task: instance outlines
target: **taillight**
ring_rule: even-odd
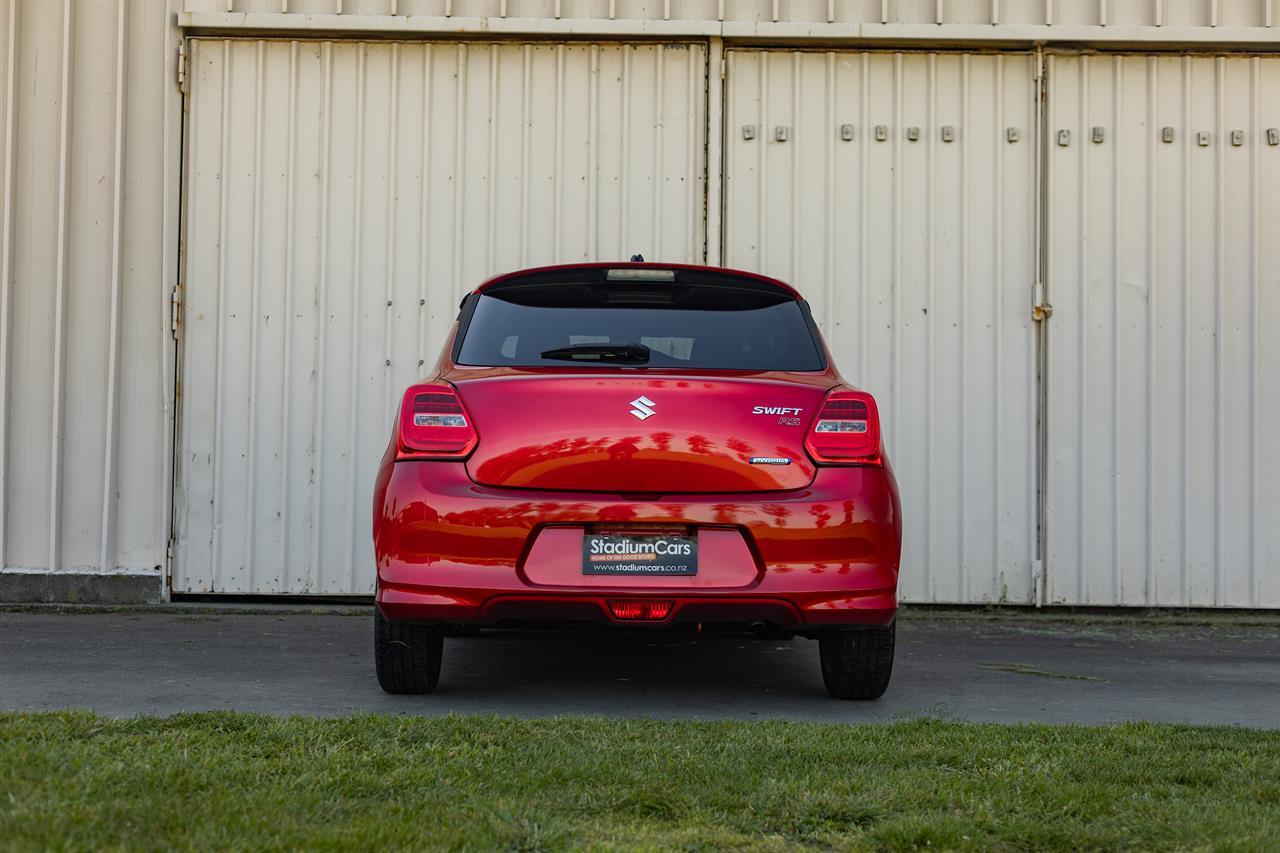
[[[454,387],[443,382],[412,386],[406,392],[401,403],[399,441],[402,456],[417,458],[461,459],[469,455],[478,442],[478,434]]]
[[[815,463],[837,465],[881,465],[881,438],[879,417],[874,398],[868,393],[857,391],[837,390],[829,393],[811,427],[806,442],[806,448]]]

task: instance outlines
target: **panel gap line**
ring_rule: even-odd
[[[937,479],[932,463],[935,457],[935,435],[932,426],[935,422],[937,335],[936,318],[936,252],[938,247],[936,206],[937,196],[937,54],[929,53],[927,61],[928,103],[925,253],[926,277],[926,303],[933,312],[926,315],[925,323],[926,356],[925,361],[926,383],[926,419],[927,427],[924,452],[924,466],[926,473],[926,490],[923,498],[926,542],[924,550],[925,571],[929,581],[929,596],[931,601],[938,600],[933,552],[937,542],[935,502]]]
[[[349,589],[354,589],[357,569],[355,559],[357,519],[357,510],[361,503],[357,480],[358,427],[360,378],[360,319],[363,284],[362,272],[364,208],[364,140],[366,129],[367,45],[362,43],[357,46],[356,71],[356,102],[354,112],[355,151],[354,158],[353,207],[351,306],[350,326],[351,346],[347,400],[347,460],[346,495],[348,499],[346,526],[345,568]]]
[[[228,255],[227,251],[228,217],[227,185],[228,181],[229,131],[231,112],[229,101],[230,80],[235,53],[232,42],[222,42],[222,74],[220,99],[218,268],[216,290],[216,332],[214,378],[212,386],[214,419],[213,426],[213,488],[210,536],[211,556],[210,587],[195,590],[201,592],[216,592],[222,589],[222,552],[223,540],[221,528],[223,483],[224,400],[223,386],[226,339],[226,322],[225,311]]]
[[[630,203],[629,195],[631,174],[630,163],[630,138],[632,91],[632,62],[635,46],[628,44],[621,47],[622,56],[621,87],[622,91],[620,144],[621,148],[619,164],[620,171],[618,245],[620,258],[629,258],[635,247],[630,245],[629,221]]]
[[[329,263],[327,243],[331,227],[331,201],[330,197],[332,142],[333,91],[333,43],[327,42],[322,47],[322,64],[323,76],[321,100],[319,169],[317,177],[319,198],[318,227],[320,234],[315,243],[317,270],[316,290],[317,316],[314,356],[314,394],[310,456],[309,462],[311,511],[310,524],[310,546],[307,583],[303,592],[314,593],[319,591],[320,563],[322,548],[324,475],[325,373],[327,329],[330,319],[328,315]]]
[[[532,115],[531,110],[532,85],[531,80],[532,46],[527,44],[523,46],[522,69],[521,161],[522,165],[520,196],[521,214],[520,237],[520,263],[522,268],[529,266],[529,232],[530,220],[529,211],[531,172],[531,156],[530,143]]]
[[[261,277],[262,183],[262,144],[265,122],[265,42],[260,40],[255,43],[254,137],[252,159],[252,177],[253,197],[250,228],[250,281],[249,338],[249,391],[246,410],[247,456],[245,483],[248,491],[244,501],[245,545],[244,577],[239,591],[258,592],[255,582],[255,556],[257,537],[255,518],[257,503],[257,407],[259,391],[259,367],[258,363]]]
[[[856,129],[859,148],[859,307],[860,312],[859,373],[860,382],[865,383],[868,378],[869,344],[868,339],[869,285],[868,193],[869,155],[870,147],[868,143],[870,54],[864,51],[861,55],[861,67],[859,117],[859,124]]]
[[[791,212],[790,233],[790,279],[793,284],[799,281],[800,211],[800,193],[799,156],[797,148],[802,142],[803,116],[803,106],[800,96],[800,81],[803,71],[801,61],[802,53],[792,52],[791,75],[792,124],[795,132],[789,147],[791,172],[790,203]]]
[[[1182,245],[1182,305],[1181,328],[1183,345],[1181,349],[1181,451],[1180,482],[1181,518],[1180,533],[1181,539],[1180,582],[1181,606],[1188,606],[1190,602],[1190,575],[1188,568],[1190,559],[1188,525],[1190,517],[1189,506],[1189,474],[1190,464],[1189,441],[1190,406],[1189,393],[1190,361],[1190,341],[1191,235],[1190,208],[1191,186],[1190,177],[1191,131],[1182,134],[1182,209],[1181,213]],[[1190,129],[1191,112],[1191,57],[1185,55],[1182,59],[1182,127]]]
[[[294,587],[290,556],[290,490],[293,467],[291,463],[292,444],[290,431],[292,426],[292,341],[295,252],[295,181],[293,165],[296,161],[298,62],[299,43],[295,40],[289,43],[289,67],[286,142],[286,152],[289,165],[285,170],[285,215],[283,225],[285,240],[283,276],[283,378],[281,396],[281,433],[279,490],[280,494],[279,534],[280,540],[279,563],[283,578],[283,591],[292,591]]]
[[[1146,405],[1146,431],[1149,438],[1146,444],[1146,558],[1145,575],[1146,583],[1145,604],[1155,606],[1159,599],[1155,569],[1154,547],[1155,508],[1155,457],[1154,442],[1149,439],[1153,435],[1156,379],[1156,334],[1158,261],[1156,253],[1159,200],[1156,126],[1158,118],[1158,61],[1156,57],[1147,57],[1147,126],[1148,132],[1146,261],[1147,286]]]
[[[561,44],[555,46],[554,141],[552,172],[552,230],[553,263],[562,263],[564,259],[563,240],[563,176],[565,172],[564,155],[564,139],[565,105],[564,95],[565,79],[565,45]]]
[[[760,131],[758,135],[761,143],[757,146],[759,167],[757,171],[757,205],[759,212],[757,223],[757,270],[768,275],[766,242],[769,216],[767,169],[768,87],[768,69],[770,54],[763,51],[759,56],[759,89]]]
[[[826,95],[826,120],[824,124],[826,172],[824,207],[825,244],[824,259],[824,283],[825,325],[828,337],[835,338],[836,315],[834,285],[835,207],[834,185],[836,180],[835,137],[837,130],[837,109],[835,53],[829,50],[825,55]]]
[[[1089,143],[1084,138],[1088,122],[1090,99],[1089,56],[1080,56],[1079,61],[1079,91],[1077,124],[1081,141],[1078,147],[1080,170],[1078,193],[1077,289],[1080,307],[1077,322],[1077,344],[1080,356],[1076,371],[1078,401],[1077,420],[1077,432],[1080,444],[1077,466],[1076,489],[1076,599],[1083,604],[1089,601],[1086,565],[1085,543],[1089,450],[1086,430],[1088,410],[1087,363],[1089,354],[1088,345],[1088,319],[1090,303],[1088,289],[1090,259],[1088,248],[1088,239],[1091,225],[1089,214],[1090,168]]]
[[[966,348],[969,317],[968,291],[970,279],[969,270],[969,151],[967,143],[970,127],[970,56],[961,55],[961,116],[958,140],[960,159],[960,186],[957,208],[960,214],[960,233],[959,297],[960,303],[959,354],[960,392],[959,457],[957,461],[957,474],[961,498],[958,508],[959,597],[961,601],[968,601],[968,545],[966,508],[967,504],[968,416],[968,361]]]
[[[488,92],[489,110],[487,133],[487,158],[486,179],[487,183],[486,212],[486,264],[487,276],[497,273],[496,225],[497,219],[497,207],[496,190],[498,174],[497,139],[499,116],[498,104],[499,100],[500,46],[492,43],[489,53],[489,88]]]
[[[1250,303],[1252,323],[1250,341],[1250,459],[1253,463],[1250,467],[1250,559],[1249,566],[1250,588],[1250,607],[1262,607],[1261,587],[1260,556],[1259,492],[1260,488],[1258,440],[1260,429],[1260,406],[1262,391],[1259,378],[1260,344],[1262,338],[1261,225],[1259,184],[1261,180],[1260,144],[1251,144],[1250,184],[1251,220],[1250,285]],[[1256,137],[1262,114],[1259,93],[1261,89],[1261,58],[1251,57],[1251,78],[1252,122]]]
[[[1215,375],[1214,444],[1215,449],[1214,500],[1214,513],[1215,579],[1214,606],[1222,606],[1226,599],[1225,578],[1226,568],[1225,539],[1223,531],[1224,507],[1224,467],[1226,463],[1224,444],[1225,425],[1224,414],[1225,386],[1224,362],[1225,306],[1225,200],[1224,196],[1226,131],[1224,118],[1225,106],[1225,58],[1219,55],[1215,60],[1215,204],[1214,208],[1215,224],[1214,255],[1215,309],[1214,362]],[[1215,0],[1215,26],[1217,8]]]
[[[452,304],[457,304],[465,289],[463,285],[463,260],[465,216],[466,150],[467,107],[468,103],[467,93],[468,49],[467,44],[459,44],[456,49],[455,99],[457,114],[455,118],[453,201],[452,242]]]
[[[394,361],[395,347],[395,298],[398,269],[397,262],[397,222],[398,170],[400,121],[400,92],[401,44],[393,43],[390,48],[390,76],[388,96],[387,165],[384,258],[385,265],[383,397],[381,414],[382,432],[387,435],[394,426],[393,393],[393,377],[396,372]]]
[[[8,11],[7,63],[5,81],[5,136],[3,160],[3,176],[4,184],[3,211],[0,215],[0,315],[0,569],[7,567],[7,542],[9,418],[9,371],[11,311],[14,269],[13,230],[14,223],[13,212],[15,191],[14,150],[16,146],[17,130],[14,120],[15,112],[15,86],[18,48],[17,34],[18,24],[18,3],[10,1]]]
[[[70,178],[69,171],[70,145],[70,109],[72,66],[72,0],[64,0],[63,4],[59,92],[57,219],[54,286],[55,294],[53,329],[52,409],[51,413],[48,552],[49,572],[58,572],[61,567],[61,511],[62,449],[64,426],[66,324],[68,277],[68,234]]]
[[[430,299],[430,264],[431,208],[430,200],[432,168],[432,135],[431,114],[434,79],[433,74],[434,51],[432,44],[423,44],[422,103],[420,173],[418,200],[419,237],[417,293],[418,297],[417,316],[417,359],[414,375],[419,378],[426,372],[424,368],[427,356],[428,325],[431,314],[435,307],[434,301]]]
[[[685,119],[687,123],[687,160],[685,166],[685,190],[687,205],[685,263],[706,263],[706,256],[698,257],[697,222],[697,209],[699,200],[707,197],[705,181],[699,181],[695,153],[699,148],[699,131],[702,126],[699,118],[704,112],[710,120],[710,110],[703,104],[699,104],[697,84],[699,79],[695,57],[700,56],[705,67],[707,58],[701,47],[691,46],[688,51],[686,72],[687,84],[687,102]],[[706,235],[704,230],[702,242],[705,246]],[[705,230],[705,219],[702,226]]]
[[[652,260],[663,260],[662,233],[663,172],[664,164],[663,151],[665,124],[665,49],[661,44],[653,47],[655,58],[655,105],[651,185],[651,201],[652,235],[651,242]]]
[[[994,125],[992,132],[995,145],[995,159],[993,221],[991,248],[993,271],[993,357],[995,368],[993,395],[993,425],[991,446],[993,465],[992,510],[993,527],[992,534],[994,566],[993,575],[993,592],[1003,573],[1001,538],[1002,472],[1003,379],[1004,368],[1003,353],[1003,299],[1005,279],[1004,258],[1002,239],[1005,225],[1004,195],[1006,160],[1001,135],[1005,126],[1005,57],[998,54],[995,58],[994,77]],[[998,13],[993,0],[993,18]]]
[[[126,92],[125,88],[127,7],[125,0],[117,0],[116,13],[113,131],[112,232],[111,239],[109,333],[107,360],[106,407],[100,541],[98,567],[101,572],[111,572],[115,567],[115,518],[118,451],[117,445],[119,384],[120,380],[119,356],[122,296],[124,164]]]
[[[901,167],[903,156],[903,135],[901,131],[903,111],[903,53],[895,52],[893,62],[894,80],[892,164],[892,233],[891,237],[892,255],[891,267],[892,309],[891,325],[892,329],[891,354],[891,400],[893,451],[901,447],[901,405],[902,387],[901,364],[902,284],[902,198]]]
[[[589,48],[589,90],[587,102],[589,134],[587,157],[587,198],[588,210],[585,260],[596,261],[600,260],[599,233],[597,219],[599,215],[599,159],[598,155],[600,116],[599,57],[600,45],[592,44]],[[527,169],[526,174],[521,181],[527,183]]]
[[[1111,343],[1112,361],[1110,397],[1111,415],[1111,494],[1113,522],[1111,526],[1113,603],[1126,603],[1119,521],[1122,517],[1120,485],[1124,474],[1119,450],[1122,420],[1119,389],[1121,379],[1119,367],[1120,357],[1120,291],[1123,279],[1122,250],[1124,236],[1122,213],[1123,164],[1121,158],[1123,143],[1123,85],[1124,57],[1117,55],[1112,57],[1112,124],[1114,128],[1112,151],[1112,200]]]

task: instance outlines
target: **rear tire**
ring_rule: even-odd
[[[832,631],[823,634],[819,641],[822,673],[825,687],[831,696],[840,699],[873,700],[882,697],[890,681],[894,656],[896,623],[887,627]]]
[[[378,683],[385,692],[393,694],[423,694],[431,692],[438,684],[442,658],[443,630],[440,626],[388,621],[375,605],[375,660]]]

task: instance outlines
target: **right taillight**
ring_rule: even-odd
[[[833,465],[882,465],[880,424],[876,405],[872,395],[859,391],[836,390],[829,393],[811,427],[806,440],[806,448],[815,463]]]
[[[478,442],[478,434],[454,387],[443,382],[411,386],[406,392],[401,403],[399,436],[400,456],[407,458],[448,459],[461,459],[469,455]]]

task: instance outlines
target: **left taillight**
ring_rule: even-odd
[[[405,392],[400,409],[399,438],[400,456],[407,458],[432,459],[462,459],[468,456],[478,443],[478,436],[473,422],[453,386],[440,382],[412,386]]]
[[[814,462],[821,465],[849,465],[878,466],[882,464],[881,434],[878,412],[873,396],[864,392],[840,389],[829,392],[806,437],[806,448]]]

